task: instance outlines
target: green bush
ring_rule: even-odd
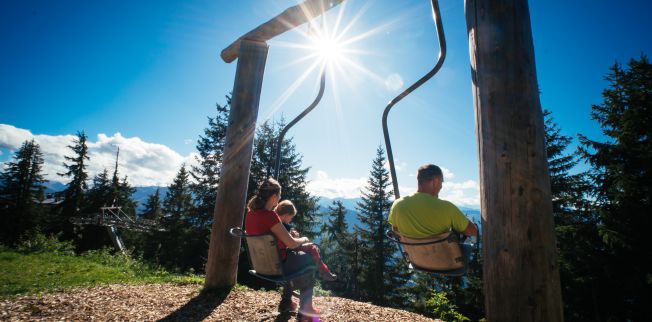
[[[74,250],[75,248],[72,241],[60,241],[56,235],[47,236],[41,233],[36,233],[26,237],[20,241],[16,248],[17,251],[25,254],[32,253],[41,253],[45,252],[66,255],[74,255]]]
[[[458,307],[453,303],[446,297],[445,293],[439,293],[435,291],[431,291],[431,295],[425,303],[426,307],[426,311],[432,316],[439,319],[446,321],[470,321],[470,319],[458,312]]]

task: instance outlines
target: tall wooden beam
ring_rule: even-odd
[[[229,235],[228,230],[236,226],[242,227],[245,210],[246,196],[251,160],[256,121],[268,48],[266,41],[284,32],[311,20],[346,0],[307,0],[288,9],[239,38],[221,52],[221,56],[227,64],[238,58],[237,68],[225,145],[224,158],[221,170],[210,240],[206,269],[205,288],[228,288],[236,284],[240,240]]]
[[[229,236],[228,229],[235,226],[242,227],[245,210],[247,188],[253,148],[253,143],[268,47],[265,42],[242,39],[240,43],[237,67],[227,131],[220,180],[218,188],[206,268],[206,277],[204,287],[209,288],[228,288],[236,284],[240,239]]]
[[[479,152],[483,238],[484,282],[486,317],[490,321],[563,321],[563,314],[552,212],[550,182],[544,143],[544,124],[540,105],[528,4],[528,0],[466,0],[465,7],[472,69],[473,89]]]

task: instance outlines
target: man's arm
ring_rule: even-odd
[[[463,234],[470,237],[470,236],[474,236],[477,235],[478,229],[477,231],[477,227],[473,222],[469,221],[467,226],[466,229],[461,233]]]

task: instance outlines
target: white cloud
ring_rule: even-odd
[[[330,198],[342,197],[343,198],[356,198],[360,197],[360,190],[367,184],[367,177],[353,178],[330,178],[326,172],[318,170],[314,179],[309,182],[307,186],[308,191],[315,195]]]
[[[330,198],[359,198],[361,195],[361,190],[366,186],[368,177],[352,178],[332,178],[324,171],[318,170],[312,180],[308,183],[307,187],[310,192],[315,195]],[[476,208],[479,207],[479,185],[476,181],[470,180],[462,182],[445,182],[440,193],[440,198],[450,201],[459,206],[463,206]],[[398,186],[402,197],[416,192],[416,186]],[[445,176],[451,178],[455,176],[450,170],[444,170]]]
[[[455,177],[454,173],[448,169],[441,167],[444,178],[445,181],[451,179]]]
[[[112,174],[115,164],[115,157],[118,146],[120,150],[119,165],[118,169],[120,177],[128,176],[129,183],[133,186],[166,185],[170,183],[178,171],[182,163],[189,165],[195,164],[195,152],[184,157],[165,145],[146,142],[137,137],[126,138],[118,132],[110,136],[99,134],[94,142],[90,137],[87,142],[89,152],[89,160],[87,170],[90,178],[107,168]],[[5,124],[0,124],[0,149],[17,150],[23,142],[32,138],[39,144],[44,155],[44,172],[46,179],[54,181],[65,182],[69,179],[56,175],[65,171],[63,166],[64,156],[73,154],[67,146],[72,144],[77,135],[63,135],[59,136],[43,135],[34,135],[29,130],[21,129]]]
[[[397,172],[399,172],[403,171],[406,167],[407,166],[406,162],[398,162],[396,160],[394,165]],[[390,169],[389,162],[387,159],[384,164],[384,168],[388,170]]]
[[[440,193],[440,198],[450,201],[459,206],[464,206],[476,208],[480,206],[479,185],[476,181],[470,180],[462,182],[444,182],[442,190]]]

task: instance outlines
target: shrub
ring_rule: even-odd
[[[453,303],[446,297],[445,293],[439,293],[435,291],[431,291],[431,295],[429,299],[425,302],[427,312],[434,317],[441,319],[445,321],[470,321],[470,319],[458,312],[458,307]]]
[[[59,235],[53,235],[47,236],[41,233],[34,233],[34,234],[27,236],[18,243],[16,250],[22,253],[41,253],[45,252],[54,253],[65,255],[74,255],[74,250],[75,248],[72,241],[61,241],[58,239]]]

